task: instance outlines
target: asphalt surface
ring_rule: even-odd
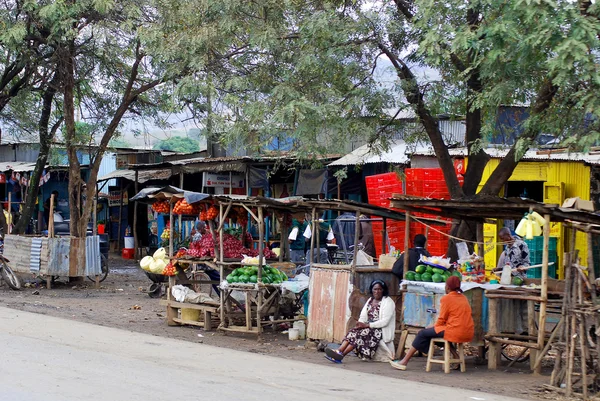
[[[271,400],[294,401],[372,400],[453,401],[471,400],[482,401],[508,401],[514,398],[389,378],[341,369],[335,365],[320,365],[261,355],[132,332],[4,308],[0,308],[0,340],[3,344],[0,362],[0,400],[13,401],[119,400],[170,401],[215,400]],[[468,373],[455,375],[457,380],[468,380]]]

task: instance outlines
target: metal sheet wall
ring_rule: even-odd
[[[311,270],[309,289],[309,311],[307,333],[309,338],[340,342],[346,334],[346,328],[347,322],[350,316],[350,312],[348,303],[352,288],[350,284],[350,272],[346,270],[323,269],[314,267]]]

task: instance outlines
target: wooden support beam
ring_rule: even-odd
[[[410,237],[409,239],[410,234],[410,230],[411,214],[407,211],[405,215],[406,216],[405,223],[405,230],[404,249],[404,253],[402,256],[404,259],[403,274],[403,278],[409,270],[409,257]]]
[[[543,229],[543,238],[544,236],[543,244],[542,265],[541,286],[541,298],[539,310],[538,335],[538,349],[541,350],[544,348],[545,333],[546,315],[546,304],[548,297],[548,273],[549,251],[550,221],[550,214],[544,214],[545,223]],[[541,364],[539,364],[534,372],[536,374],[541,374]]]

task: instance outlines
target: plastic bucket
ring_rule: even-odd
[[[97,233],[100,234],[105,234],[105,225],[103,224],[98,224],[97,229]]]
[[[195,309],[183,308],[181,310],[181,318],[182,320],[195,321],[199,321],[200,315],[200,311]]]
[[[299,339],[299,329],[294,328],[290,328],[288,331],[289,336],[289,340],[295,341]]]
[[[135,247],[134,237],[124,237],[124,248],[129,249],[134,249]]]

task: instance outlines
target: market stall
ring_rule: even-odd
[[[460,220],[468,220],[478,222],[478,234],[479,256],[483,256],[482,251],[482,223],[489,217],[520,220],[525,214],[536,212],[543,217],[543,240],[541,275],[540,279],[528,279],[524,284],[529,286],[484,284],[480,283],[476,286],[484,290],[481,307],[471,297],[474,314],[480,311],[481,316],[474,315],[475,323],[481,322],[483,337],[489,342],[488,361],[488,369],[497,369],[503,345],[514,345],[530,351],[531,368],[537,372],[542,368],[539,362],[544,353],[545,343],[555,334],[557,325],[551,325],[554,329],[548,333],[548,313],[551,308],[562,302],[563,296],[561,283],[548,277],[549,264],[548,251],[550,220],[562,222],[572,219],[579,219],[590,222],[600,221],[600,216],[577,210],[520,199],[507,199],[493,198],[476,202],[462,201],[445,201],[401,196],[391,199],[391,207],[407,210],[408,220],[411,212],[437,215]],[[526,304],[526,335],[509,327],[517,323],[512,320],[522,318],[514,311],[519,309],[519,303]],[[407,334],[412,329],[408,311],[402,318],[402,334],[399,349],[403,349]],[[405,299],[410,300],[410,287],[414,286],[412,281],[408,280]],[[406,310],[413,309],[407,301]],[[408,271],[405,263],[405,277]]]
[[[391,271],[395,259],[391,256],[387,259],[374,260],[369,264],[360,262],[358,257],[359,251],[360,225],[356,223],[353,241],[353,253],[347,264],[327,264],[311,262],[310,267],[309,308],[309,321],[307,334],[310,338],[331,341],[341,341],[346,334],[348,327],[353,325],[357,320],[361,309],[369,295],[369,286],[373,280],[379,279],[387,283],[392,298],[396,302],[397,316],[401,313],[402,306],[399,280]],[[306,201],[311,207],[312,221],[316,221],[319,212],[330,210],[354,213],[358,222],[362,214],[383,219],[381,236],[383,240],[382,249],[386,249],[386,220],[405,220],[404,213],[377,206],[349,201],[329,200],[315,201]],[[438,226],[446,223],[433,220],[426,219],[430,224]],[[316,225],[312,225],[313,231],[311,249],[315,249],[314,242]],[[310,261],[314,260],[311,254]]]
[[[274,200],[260,197],[232,196],[214,196],[182,190],[174,187],[142,191],[131,200],[138,201],[144,199],[153,203],[153,209],[158,212],[169,213],[171,230],[168,249],[159,249],[155,255],[142,260],[141,265],[152,273],[170,276],[167,298],[161,303],[167,307],[167,320],[169,324],[191,324],[211,328],[217,315],[220,330],[256,333],[260,334],[263,326],[297,320],[295,312],[286,308],[285,293],[304,290],[301,286],[288,284],[282,252],[278,256],[266,246],[264,239],[264,221],[267,213],[277,214],[281,221],[282,230],[286,230],[286,216],[301,209],[293,198]],[[180,299],[173,299],[173,290],[178,284],[187,286],[200,285],[218,285],[219,299],[216,305],[206,297],[200,305],[191,306]],[[186,216],[206,222],[208,231],[198,239],[191,238],[184,242],[187,247],[175,246],[183,238],[177,238],[174,224],[174,215]],[[253,248],[246,232],[247,216],[251,216],[259,228],[258,249]],[[217,270],[219,278],[197,280],[195,276],[202,270]],[[185,318],[187,309],[200,310],[204,318],[199,322],[195,313],[191,313],[192,318]],[[238,232],[240,239],[235,236],[234,231]]]

